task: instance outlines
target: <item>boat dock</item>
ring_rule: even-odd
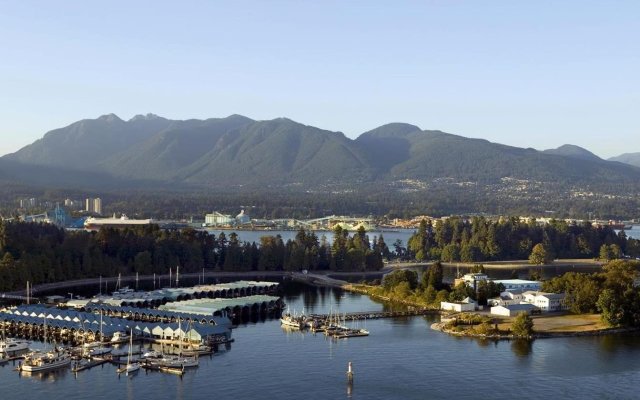
[[[337,315],[339,318],[353,321],[358,320],[392,318],[416,316],[429,315],[439,315],[439,310],[423,309],[415,309],[417,310],[397,311],[381,311],[361,312],[339,313]],[[335,318],[336,314],[312,314],[307,317],[316,320],[325,320],[329,318]]]
[[[24,355],[20,355],[22,356],[17,356],[2,358],[0,358],[0,365],[3,365],[10,362],[23,359],[24,357]]]
[[[102,365],[111,361],[107,358],[95,358],[87,362],[82,363],[76,362],[72,367],[71,371],[75,373],[90,369],[94,367]]]
[[[0,313],[0,323],[10,334],[26,337],[43,336],[46,320],[48,334],[57,339],[80,343],[84,340],[98,340],[103,341],[117,332],[125,332],[132,331],[140,339],[165,339],[176,340],[181,335],[187,338],[189,342],[224,341],[231,339],[231,321],[227,318],[211,317],[215,321],[214,325],[195,322],[183,323],[181,328],[180,323],[144,322],[134,321],[120,318],[106,317],[94,313],[75,311],[37,305],[22,305]]]

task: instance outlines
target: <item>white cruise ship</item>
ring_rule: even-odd
[[[124,213],[120,218],[117,218],[114,213],[114,216],[110,218],[100,218],[90,217],[85,220],[84,225],[85,230],[98,230],[103,227],[121,228],[130,227],[149,225],[153,223],[153,219],[140,219],[140,220],[128,218]]]

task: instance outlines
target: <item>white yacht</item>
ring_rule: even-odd
[[[297,329],[302,329],[306,328],[307,325],[305,320],[303,316],[298,317],[290,314],[284,314],[280,319],[281,324],[284,326]]]
[[[142,354],[142,358],[147,359],[156,359],[161,358],[163,357],[163,353],[159,351],[155,350],[150,350]]]
[[[194,356],[190,357],[186,357],[177,355],[164,355],[163,357],[154,362],[161,367],[174,368],[193,368],[198,367],[199,363],[198,358]]]
[[[47,352],[36,351],[26,355],[24,361],[20,364],[19,369],[20,371],[29,372],[38,372],[51,370],[61,368],[71,364],[71,355],[66,351],[61,351],[56,350]]]
[[[130,339],[129,338],[129,335],[123,332],[118,331],[114,333],[114,334],[112,337],[111,342],[119,342]]]
[[[30,346],[31,342],[25,340],[21,340],[9,338],[4,340],[0,341],[0,358],[8,357],[12,357],[23,354],[28,351]]]

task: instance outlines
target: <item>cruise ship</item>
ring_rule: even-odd
[[[153,223],[153,219],[130,219],[124,214],[119,218],[117,218],[114,213],[114,216],[110,218],[98,218],[90,217],[85,220],[84,225],[85,230],[91,230],[96,231],[103,227],[112,228],[122,228],[149,225]]]

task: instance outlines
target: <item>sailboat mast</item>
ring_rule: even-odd
[[[177,266],[176,273],[176,287],[179,287],[179,266]]]
[[[169,287],[173,286],[172,285],[172,270],[170,267],[169,272]]]

